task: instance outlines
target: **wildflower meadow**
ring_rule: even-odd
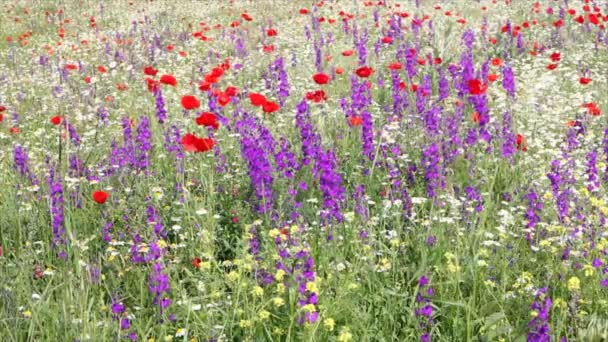
[[[607,0],[173,0],[1,0],[0,6],[0,341],[341,341],[608,341],[608,7]]]

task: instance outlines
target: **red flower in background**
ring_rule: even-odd
[[[272,113],[278,111],[280,108],[278,104],[276,102],[272,101],[267,101],[263,106],[263,111],[266,113]]]
[[[233,86],[229,86],[225,89],[224,93],[229,96],[232,97],[236,96],[238,93],[238,88],[237,88]]]
[[[582,76],[579,80],[579,82],[581,85],[585,85],[589,84],[592,80],[591,78],[583,77]]]
[[[200,102],[195,96],[189,95],[187,95],[182,97],[181,101],[182,107],[186,110],[190,110],[198,108],[200,106]]]
[[[211,87],[211,83],[208,82],[203,80],[199,82],[199,87],[197,88],[201,91],[208,91]]]
[[[480,95],[485,94],[486,90],[487,90],[488,86],[487,84],[478,79],[473,79],[468,81],[469,94],[474,95]]]
[[[357,68],[355,72],[359,77],[366,78],[372,75],[374,71],[374,69],[370,67],[366,66],[362,66],[362,67]]]
[[[145,78],[146,83],[147,85],[148,91],[152,92],[156,90],[159,86],[161,84],[157,81],[151,78]]]
[[[1,105],[0,106],[0,112],[2,112],[6,110],[6,107]]]
[[[186,151],[195,152],[205,152],[211,150],[215,144],[214,140],[210,138],[200,138],[190,133],[183,136],[181,140],[182,145]]]
[[[231,98],[230,96],[225,93],[221,92],[217,97],[218,102],[221,106],[225,106],[226,105],[230,102]]]
[[[547,65],[546,69],[548,70],[552,70],[556,69],[558,65],[553,63],[548,65]]]
[[[349,122],[351,126],[361,126],[362,124],[362,118],[359,116],[350,116],[348,119]]]
[[[354,53],[354,51],[352,50],[344,50],[342,53],[343,56],[352,56]]]
[[[323,73],[318,73],[312,76],[313,80],[318,84],[321,85],[327,84],[330,80],[330,78],[327,74]]]
[[[213,128],[213,129],[217,129],[219,128],[219,124],[217,120],[217,116],[213,113],[209,112],[203,112],[200,116],[196,118],[196,121],[197,125],[200,125]]]
[[[92,197],[95,202],[99,204],[101,204],[105,203],[110,196],[108,192],[100,190],[99,190],[92,192]]]
[[[307,92],[305,98],[316,103],[319,103],[328,99],[324,91],[322,90],[317,90],[313,92]]]
[[[144,74],[148,75],[149,76],[156,76],[156,75],[158,72],[159,71],[150,66],[148,66],[144,68]]]
[[[601,111],[597,104],[592,102],[590,103],[586,103],[581,106],[585,108],[586,108],[589,114],[594,115],[592,116],[597,116],[601,115]]]
[[[394,62],[388,65],[388,69],[393,70],[400,70],[402,68],[402,64],[399,62]]]
[[[201,268],[202,259],[197,257],[195,258],[191,261],[192,266],[196,268]]]
[[[172,75],[165,74],[160,77],[160,83],[172,86],[176,87],[175,86],[177,85],[177,81],[175,77]]]
[[[276,29],[267,29],[266,34],[268,37],[272,37],[277,35],[278,33]]]
[[[62,121],[62,117],[60,116],[52,116],[50,120],[51,124],[55,125],[59,125]]]
[[[257,93],[250,93],[249,96],[250,101],[253,106],[263,106],[267,101],[266,97],[264,95]]]
[[[526,138],[523,135],[518,133],[516,137],[516,139],[517,149],[521,151],[527,151],[528,147]]]
[[[382,38],[382,42],[385,44],[391,44],[393,42],[393,38],[388,36],[386,36]]]

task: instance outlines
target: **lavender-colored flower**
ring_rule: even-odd
[[[138,169],[142,170],[146,170],[150,165],[150,152],[152,148],[151,140],[152,134],[150,128],[150,122],[147,116],[143,115],[140,118],[139,123],[136,130],[137,134],[136,141],[138,149],[136,156],[135,165]]]
[[[429,197],[436,198],[438,189],[443,189],[445,186],[445,178],[441,169],[440,154],[439,144],[435,143],[432,143],[423,150],[422,155],[421,162],[424,168],[425,174],[425,180],[427,184],[427,193]]]
[[[252,186],[255,190],[255,194],[259,201],[257,207],[257,211],[261,213],[265,213],[272,209],[273,203],[273,195],[272,186],[273,182],[272,167],[269,159],[270,149],[274,149],[274,141],[270,142],[273,146],[265,146],[272,138],[268,138],[269,131],[256,122],[254,117],[245,114],[243,119],[236,123],[236,127],[241,137],[240,143],[242,157],[247,161],[248,173]]]
[[[328,150],[318,154],[317,164],[320,171],[320,179],[319,183],[321,191],[323,194],[323,209],[321,213],[321,218],[324,223],[327,224],[335,220],[337,222],[342,222],[344,218],[341,212],[341,208],[342,204],[345,200],[345,190],[342,183],[342,176],[338,173],[337,166],[337,162],[334,153]]]
[[[550,311],[552,307],[552,303],[551,298],[546,294],[548,289],[544,288],[538,291],[536,295],[536,301],[530,306],[536,313],[535,317],[528,323],[529,331],[527,337],[527,341],[532,342],[547,342],[551,341],[550,333],[549,320]]]
[[[371,162],[374,158],[374,151],[373,130],[373,126],[372,117],[369,111],[363,111],[361,115],[362,121],[361,137],[362,143],[362,152],[365,157],[367,157]]]
[[[587,154],[587,167],[586,171],[587,175],[587,189],[591,192],[599,191],[600,185],[597,167],[597,151],[593,150]]]
[[[503,78],[502,85],[505,90],[510,97],[514,97],[516,91],[514,75],[513,71],[511,67],[506,65],[502,68]]]
[[[155,101],[156,113],[156,117],[159,123],[164,123],[167,119],[167,111],[165,107],[165,104],[161,88],[157,87],[154,92]]]
[[[156,305],[158,305],[161,313],[171,304],[171,300],[166,296],[170,293],[169,276],[163,272],[164,267],[162,263],[158,262],[153,265],[151,274],[149,277],[149,284],[148,288],[150,293],[154,296],[153,303]]]

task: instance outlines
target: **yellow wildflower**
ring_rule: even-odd
[[[580,290],[580,279],[575,276],[569,279],[567,283],[567,286],[569,290],[574,292]]]
[[[323,324],[325,328],[329,331],[333,331],[335,326],[335,322],[332,318],[328,318],[324,320]]]

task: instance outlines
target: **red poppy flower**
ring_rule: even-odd
[[[343,56],[352,56],[354,53],[354,51],[352,50],[344,50],[342,53]]]
[[[70,70],[74,70],[78,69],[78,66],[74,64],[66,64],[65,67],[65,69]]]
[[[400,70],[402,68],[402,64],[399,62],[394,62],[388,65],[388,69],[393,70]]]
[[[231,97],[224,93],[220,93],[217,98],[218,102],[221,106],[225,106],[226,105],[230,102],[231,98]]]
[[[516,139],[517,149],[521,151],[527,151],[528,147],[526,138],[523,135],[518,133],[516,137]]]
[[[433,61],[434,63],[435,64],[440,64],[442,63],[442,59],[438,57],[436,57],[436,59],[435,57]]]
[[[248,13],[244,13],[240,16],[245,20],[248,21],[252,21],[253,19]]]
[[[118,83],[116,86],[119,91],[123,91],[128,89],[128,86],[126,84],[122,83]]]
[[[391,44],[393,42],[393,38],[388,36],[386,36],[382,38],[382,42],[385,44]]]
[[[599,21],[596,15],[594,14],[588,14],[587,19],[588,17],[589,22],[593,24],[594,25],[599,25]]]
[[[105,203],[110,196],[108,192],[100,190],[99,190],[92,192],[92,197],[95,202],[99,204],[101,204]]]
[[[335,73],[339,75],[343,74],[344,70],[344,69],[340,67],[336,67],[335,69]]]
[[[493,82],[497,80],[498,79],[498,75],[496,74],[489,74],[488,76],[488,80],[489,82]]]
[[[9,132],[13,134],[17,134],[20,133],[20,129],[18,127],[14,126],[10,128],[9,131]]]
[[[160,83],[172,86],[176,87],[175,86],[177,85],[177,81],[175,77],[172,75],[165,74],[160,77]]]
[[[222,77],[225,71],[223,68],[219,67],[214,67],[209,74],[210,75],[217,78]]]
[[[263,52],[266,53],[270,53],[274,51],[275,49],[274,45],[264,45],[263,48]]]
[[[547,65],[546,69],[548,70],[552,70],[556,69],[558,65],[557,64],[552,63],[548,65]]]
[[[264,112],[267,113],[272,113],[278,111],[280,108],[278,104],[276,102],[272,101],[267,101],[262,107]]]
[[[189,95],[187,95],[182,97],[181,101],[182,107],[186,110],[190,110],[198,108],[200,106],[200,102],[195,96]]]
[[[210,138],[200,138],[190,133],[183,136],[181,140],[182,145],[186,151],[195,152],[205,152],[211,150],[215,144],[214,140]]]
[[[324,91],[322,90],[317,90],[313,92],[307,92],[305,98],[316,103],[319,103],[328,99]]]
[[[98,66],[97,68],[98,72],[103,73],[107,72],[107,69],[103,66]]]
[[[263,106],[267,101],[266,97],[264,95],[257,93],[250,93],[249,96],[250,101],[253,106]]]
[[[362,118],[359,116],[350,116],[348,119],[349,122],[351,126],[361,126],[362,124]]]
[[[266,34],[268,37],[272,37],[277,35],[278,33],[276,29],[267,29]]]
[[[472,113],[471,117],[472,121],[476,123],[480,123],[481,121],[481,115],[477,112],[476,111]]]
[[[492,65],[495,66],[501,66],[502,64],[502,59],[498,58],[493,58],[491,61]]]
[[[225,89],[224,93],[229,96],[232,97],[237,95],[238,93],[238,88],[237,88],[233,86],[229,86]]]
[[[148,91],[153,92],[157,89],[160,83],[157,81],[151,78],[146,78],[145,80],[147,85]]]
[[[299,10],[299,13],[303,15],[307,14],[309,13],[308,9],[303,8]]]
[[[4,116],[1,112],[0,114],[0,121],[1,123],[4,119]]]
[[[204,112],[198,117],[197,117],[195,121],[196,121],[197,125],[200,125],[213,128],[213,129],[217,129],[219,128],[219,124],[217,120],[217,116],[213,113],[209,112]]]
[[[553,23],[553,25],[554,27],[559,28],[563,26],[564,25],[564,21],[561,19],[558,20]]]
[[[481,82],[481,80],[477,79],[473,79],[468,81],[469,94],[474,95],[481,95],[485,93],[488,87],[485,83]]]
[[[362,66],[362,67],[357,68],[355,72],[359,77],[366,78],[372,75],[374,71],[374,69],[370,67],[366,66]]]
[[[206,91],[210,89],[212,84],[204,80],[199,82],[199,87],[198,87],[200,91]]]
[[[583,107],[587,109],[588,113],[594,116],[598,116],[601,115],[601,111],[597,104],[592,102],[590,103],[586,103],[582,105]]]
[[[213,84],[217,83],[219,81],[219,77],[212,74],[206,74],[204,78],[204,80],[206,83]]]
[[[582,76],[579,80],[579,82],[581,85],[585,85],[589,84],[592,80],[591,78],[583,77]]]
[[[191,261],[192,266],[196,268],[201,268],[202,259],[197,257],[195,258]]]
[[[585,20],[584,16],[580,15],[576,17],[575,20],[577,23],[582,24],[586,21]]]
[[[51,116],[50,122],[54,125],[59,125],[62,121],[62,117],[60,116],[53,116],[52,118]]]
[[[326,84],[329,82],[330,78],[327,74],[322,73],[318,73],[312,76],[313,79],[317,84],[322,85]]]
[[[145,75],[151,76],[155,76],[158,72],[159,71],[155,69],[151,66],[146,66],[143,70]]]
[[[558,52],[553,52],[550,56],[551,61],[556,62],[560,61],[561,57],[561,54]]]
[[[0,112],[2,112],[6,110],[6,107],[1,105],[0,106]]]

